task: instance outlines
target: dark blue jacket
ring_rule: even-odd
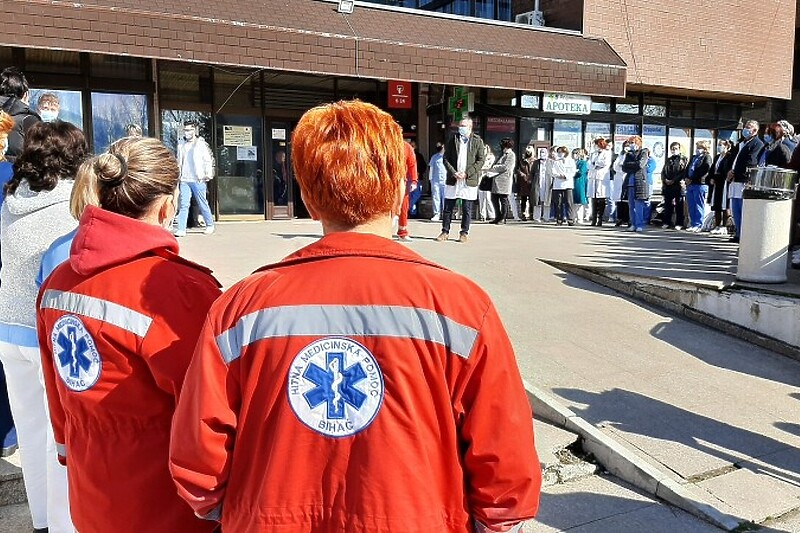
[[[754,135],[749,140],[741,142],[738,147],[738,153],[736,156],[734,165],[732,169],[735,182],[746,183],[749,179],[747,169],[753,167],[757,167],[760,153],[763,148],[764,144],[761,139]]]

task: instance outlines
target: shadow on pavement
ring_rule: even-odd
[[[585,408],[573,407],[573,411],[595,425],[602,423],[621,432],[640,435],[655,439],[681,444],[684,448],[670,450],[669,454],[676,462],[686,460],[687,452],[692,449],[717,458],[729,464],[741,464],[744,458],[754,458],[764,464],[748,465],[755,471],[800,486],[800,463],[797,459],[797,450],[787,444],[761,434],[733,426],[631,391],[616,388],[599,393],[567,388],[557,388],[552,391],[570,402],[584,404]],[[664,454],[649,452],[655,459],[664,464]],[[795,454],[775,454],[789,449]]]
[[[772,425],[777,428],[788,433],[795,435],[800,437],[800,424],[784,422],[777,422]]]

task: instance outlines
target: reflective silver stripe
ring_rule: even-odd
[[[443,345],[462,358],[469,358],[478,334],[476,329],[460,324],[447,317],[430,310],[397,306],[360,306],[306,305],[268,308],[241,317],[235,326],[217,336],[216,341],[224,360],[229,364],[240,356],[242,348],[253,342],[264,339],[297,336],[317,337],[321,336],[388,337],[410,338],[432,342]]]
[[[53,309],[97,319],[128,331],[140,337],[145,337],[152,323],[152,318],[136,311],[115,303],[86,295],[54,290],[46,290],[43,295],[40,308],[45,309]]]
[[[222,509],[222,505],[220,504],[205,515],[201,515],[197,513],[196,514],[197,517],[204,520],[215,521],[220,521]]]
[[[56,450],[58,455],[64,457],[68,456],[67,455],[66,448],[64,444],[56,443]]]

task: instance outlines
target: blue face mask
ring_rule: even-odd
[[[58,112],[53,110],[43,110],[39,112],[41,118],[43,122],[52,122],[56,120],[58,116]]]
[[[774,141],[774,139],[772,135],[766,134],[768,135],[764,135],[764,139],[765,143],[770,144]]]
[[[468,137],[470,133],[470,131],[468,127],[460,126],[458,129],[459,135],[463,137]]]
[[[748,139],[752,136],[752,132],[748,129],[744,129],[743,131],[742,129],[742,135],[744,139]]]

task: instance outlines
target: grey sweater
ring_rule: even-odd
[[[33,328],[35,334],[36,316],[35,303],[38,293],[36,279],[42,256],[55,239],[73,230],[78,225],[68,210],[73,180],[61,180],[52,191],[32,192],[27,181],[23,180],[13,195],[6,197],[0,210],[0,251],[2,259],[2,268],[0,272],[0,340],[8,339],[9,330]],[[15,334],[10,338],[19,338]]]

